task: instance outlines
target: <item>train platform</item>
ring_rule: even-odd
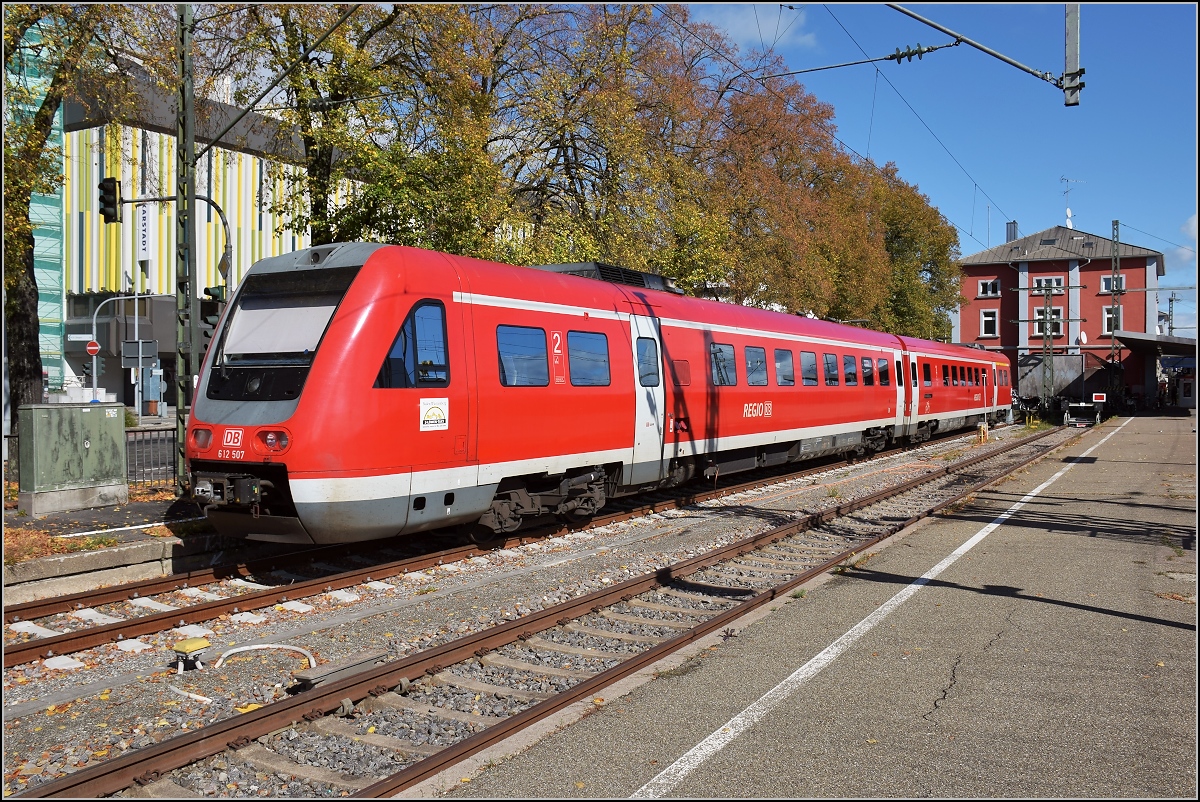
[[[949,513],[922,521],[874,548],[845,573],[827,576],[798,593],[640,673],[595,699],[546,720],[538,730],[503,743],[400,795],[482,798],[775,798],[932,797],[1195,798],[1197,794],[1196,421],[1195,410],[1113,418]]]

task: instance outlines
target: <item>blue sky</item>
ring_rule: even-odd
[[[1162,287],[1197,286],[1197,6],[1190,4],[1081,4],[1080,65],[1086,70],[1079,106],[1066,107],[1061,89],[964,43],[900,63],[889,60],[798,75],[805,89],[834,108],[837,137],[850,149],[879,163],[895,162],[903,179],[916,186],[958,229],[963,256],[1004,242],[1006,221],[1016,220],[1022,237],[1066,222],[1067,197],[1076,229],[1108,238],[1117,219],[1121,241],[1163,252],[1167,271]],[[771,47],[782,56],[791,71],[880,57],[909,47],[947,44],[954,38],[882,4],[718,4],[690,3],[692,19],[707,21],[724,30],[740,49]],[[915,13],[1041,73],[1061,76],[1064,70],[1065,8],[1063,4],[900,4]],[[1196,290],[1179,290],[1175,307],[1175,335],[1196,338]],[[1168,292],[1162,292],[1159,307],[1166,312]]]

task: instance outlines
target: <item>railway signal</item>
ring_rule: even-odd
[[[206,350],[215,332],[225,300],[225,286],[215,286],[205,288],[203,293],[206,297],[200,300],[200,315],[203,326],[202,333],[205,351]]]

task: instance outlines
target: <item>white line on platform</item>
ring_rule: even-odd
[[[959,547],[954,552],[870,614],[832,644],[669,766],[632,794],[630,798],[658,798],[670,792],[691,773],[770,712],[883,620],[889,614],[1004,523],[1015,513],[1118,432],[1129,423],[1129,419],[1025,496]]]
[[[190,518],[136,525],[118,527],[66,534],[53,535],[53,537],[62,538],[69,538],[87,536],[99,534],[109,534],[121,531],[142,529],[171,524],[189,522],[193,521],[204,520],[204,516]]]

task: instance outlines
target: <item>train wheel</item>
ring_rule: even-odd
[[[504,534],[496,532],[489,527],[478,524],[474,524],[466,528],[466,533],[470,541],[475,544],[482,546],[492,546],[500,544],[504,541]]]

